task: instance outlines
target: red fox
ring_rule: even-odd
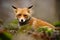
[[[55,27],[49,23],[46,22],[40,19],[39,19],[32,17],[32,13],[33,13],[31,9],[33,6],[32,4],[32,6],[25,8],[18,8],[14,6],[12,6],[14,9],[15,15],[19,22],[19,24],[20,26],[28,24],[33,26],[31,27],[35,29],[36,29],[36,28],[44,26],[48,26],[46,27],[54,29]]]

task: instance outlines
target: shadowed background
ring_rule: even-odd
[[[28,7],[32,5],[34,5],[33,9],[34,11],[34,12],[33,16],[44,20],[50,22],[50,23],[60,20],[59,16],[60,18],[60,0],[0,0],[0,19],[5,23],[13,19],[14,19],[14,15],[13,8],[11,6],[13,5],[17,7],[21,7],[19,8],[24,7]]]

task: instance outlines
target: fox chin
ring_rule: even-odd
[[[34,6],[32,4],[32,6],[25,8],[18,8],[14,6],[11,6],[14,8],[15,16],[19,22],[19,24],[20,26],[28,24],[32,26],[32,28],[36,29],[36,28],[44,26],[50,28],[55,29],[55,27],[51,24],[40,19],[39,19],[32,17],[32,14],[33,12],[31,8]]]

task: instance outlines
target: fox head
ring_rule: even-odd
[[[18,8],[14,6],[12,6],[14,9],[15,15],[18,20],[18,21],[22,23],[25,22],[31,18],[32,10],[30,9],[34,6],[32,4],[32,6],[25,8]]]

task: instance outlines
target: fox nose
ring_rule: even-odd
[[[21,22],[23,22],[23,19],[21,19]]]

